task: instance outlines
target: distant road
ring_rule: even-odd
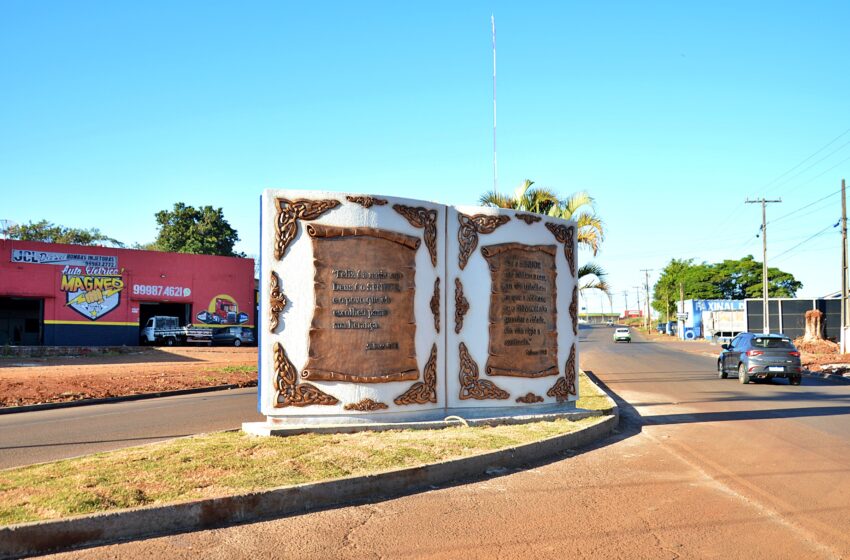
[[[71,457],[205,432],[239,428],[242,422],[264,420],[256,411],[257,388],[247,388],[234,390],[125,402],[4,415],[0,416],[0,468],[5,468]]]

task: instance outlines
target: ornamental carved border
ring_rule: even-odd
[[[462,271],[465,267],[469,258],[477,246],[479,234],[489,234],[502,225],[510,221],[510,217],[506,215],[491,215],[477,214],[471,216],[458,212],[458,218],[460,225],[458,233],[459,249],[459,266]]]
[[[565,377],[559,377],[554,385],[547,392],[547,396],[556,398],[558,403],[562,403],[569,400],[570,395],[577,396],[576,381],[576,346],[573,342],[568,360],[566,366]]]
[[[488,400],[492,399],[501,400],[509,399],[509,393],[500,388],[490,381],[479,378],[479,369],[477,365],[470,355],[466,346],[462,341],[459,345],[460,361],[460,370],[459,374],[460,384],[459,398],[462,400],[474,399],[479,400]]]
[[[519,214],[514,214],[516,218],[524,222],[528,225],[533,225],[531,224],[539,222],[542,220],[541,216],[532,214]]]
[[[437,226],[436,228],[438,214],[436,210],[422,207],[413,207],[399,204],[395,204],[391,207],[401,215],[413,226],[419,228],[424,228],[424,240],[425,244],[428,249],[432,264],[435,268],[437,265]]]
[[[274,333],[278,327],[280,315],[286,306],[288,302],[280,286],[280,278],[276,272],[270,271],[270,292],[269,301],[270,313],[269,332]]]
[[[274,407],[279,408],[291,406],[300,407],[315,405],[335,405],[339,403],[338,399],[322,391],[309,383],[298,383],[296,369],[287,356],[283,346],[279,343],[274,344],[274,366],[276,373],[275,383],[276,393]]]
[[[429,358],[424,369],[423,381],[414,383],[410,388],[401,395],[393,400],[396,405],[406,405],[436,403],[437,401],[436,391],[437,373],[437,346],[433,343]]]
[[[569,306],[569,313],[571,318],[574,335],[578,335],[578,290],[577,286],[574,286],[571,302]]]
[[[465,298],[462,284],[459,278],[455,278],[455,326],[454,330],[456,334],[460,333],[463,327],[464,316],[468,311],[470,307],[468,300]]]
[[[576,349],[576,344],[573,342],[566,366],[565,374],[567,381],[567,390],[570,395],[577,396],[576,378],[577,376]]]
[[[531,404],[543,402],[544,401],[543,397],[536,395],[530,392],[518,398],[514,399],[519,403]]]
[[[564,253],[570,268],[571,273],[576,276],[576,263],[574,250],[575,230],[575,226],[565,226],[565,225],[546,222],[545,226],[555,237],[557,241],[564,244]]]
[[[346,196],[346,200],[350,202],[356,203],[366,208],[370,208],[374,205],[382,206],[387,204],[389,202],[387,200],[375,197],[367,196]]]
[[[440,334],[440,279],[439,277],[435,279],[434,290],[430,303],[430,309],[432,312],[434,319],[434,327],[437,334]]]
[[[366,412],[387,409],[389,408],[387,404],[373,400],[369,398],[366,398],[356,403],[345,404],[344,409],[350,411],[357,411]]]
[[[547,392],[547,396],[554,397],[559,404],[569,400],[569,394],[567,386],[567,381],[565,377],[559,377],[554,385]]]
[[[299,199],[294,201],[279,197],[276,201],[277,209],[274,255],[277,260],[281,260],[285,254],[289,244],[296,238],[298,231],[298,221],[303,220],[314,220],[329,211],[339,206],[340,202],[332,199],[318,200]]]

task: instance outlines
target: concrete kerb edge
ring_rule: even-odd
[[[43,403],[30,405],[7,407],[0,407],[0,415],[66,408],[141,400],[203,393],[253,387],[257,386],[255,382],[243,385],[231,384],[214,386],[147,393],[90,399],[83,399],[72,401]]]
[[[574,432],[523,445],[465,458],[392,471],[237,495],[161,506],[152,506],[51,521],[36,522],[0,527],[0,558],[15,558],[150,537],[181,533],[293,515],[326,508],[392,497],[486,474],[491,469],[511,468],[536,462],[566,450],[586,446],[609,435],[618,425],[619,417],[617,405],[612,402],[612,413],[598,423]]]

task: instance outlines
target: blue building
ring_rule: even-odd
[[[745,301],[741,300],[686,300],[677,304],[677,309],[679,314],[678,329],[678,338],[685,340],[690,340],[704,337],[703,324],[703,312],[710,311],[745,311]],[[684,308],[681,307],[684,302]]]

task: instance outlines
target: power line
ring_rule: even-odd
[[[838,227],[840,225],[840,221],[832,225],[828,226],[822,230],[816,233],[797,244],[792,247],[773,257],[774,260],[788,253],[810,241],[819,236],[825,233],[831,229]]]
[[[809,204],[796,209],[786,214],[774,219],[769,221],[769,224],[777,222],[795,214],[827,199],[841,193],[840,189],[815,201]]]
[[[850,132],[850,128],[849,128],[831,140],[812,154],[791,168],[781,174],[762,187],[765,189],[769,187],[785,176],[792,172],[820,153],[841,138]]]
[[[850,144],[850,140],[849,140],[822,158],[816,161],[804,169],[775,186],[777,188],[788,184],[789,181],[801,175],[815,166],[820,163],[831,157],[842,149]]]

